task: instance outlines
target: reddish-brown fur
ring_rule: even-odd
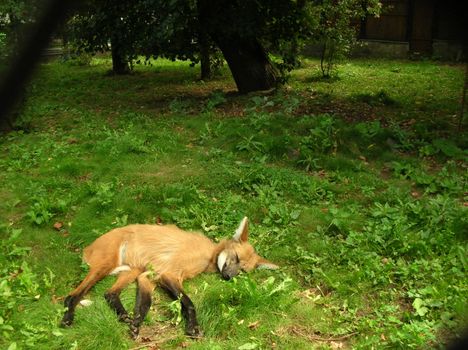
[[[89,246],[84,249],[83,259],[90,267],[89,273],[77,288],[69,294],[65,301],[65,305],[68,309],[62,321],[62,325],[70,325],[73,320],[75,306],[94,284],[113,272],[119,274],[116,282],[106,293],[106,299],[122,321],[129,323],[133,335],[136,336],[140,325],[148,311],[155,282],[159,282],[174,298],[182,297],[182,310],[187,321],[187,333],[196,337],[200,334],[193,304],[183,291],[182,282],[203,272],[214,272],[218,270],[226,280],[236,275],[240,270],[249,271],[261,265],[276,269],[275,265],[257,255],[254,249],[248,242],[248,227],[247,218],[244,218],[234,238],[230,240],[224,240],[216,244],[202,234],[184,231],[173,225],[162,226],[158,225],[132,225],[112,230],[98,238]],[[128,315],[120,301],[119,294],[128,284],[136,280],[138,285],[137,298],[133,321]],[[223,257],[219,263],[221,252]]]

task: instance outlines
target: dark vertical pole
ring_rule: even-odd
[[[37,21],[36,25],[32,26],[31,30],[24,36],[25,40],[21,44],[18,49],[18,54],[12,58],[8,68],[2,77],[0,83],[0,128],[7,127],[10,122],[8,119],[8,115],[23,91],[23,87],[32,75],[43,50],[47,45],[52,34],[58,27],[61,22],[66,19],[68,13],[71,7],[71,0],[50,0],[44,5],[44,9]]]

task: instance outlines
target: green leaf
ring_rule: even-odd
[[[244,344],[239,347],[238,346],[238,350],[247,350],[256,349],[258,346],[258,344],[254,343],[246,343]]]
[[[297,220],[299,217],[301,213],[301,210],[293,210],[290,214],[291,219],[293,220]]]
[[[413,306],[419,316],[423,316],[430,310],[425,306],[423,305],[425,304],[424,301],[420,298],[416,298],[413,302]]]
[[[52,334],[57,337],[63,336],[63,334],[60,330],[56,329],[52,331]]]

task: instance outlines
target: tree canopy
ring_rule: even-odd
[[[193,63],[202,62],[202,78],[209,76],[214,54],[219,50],[228,64],[240,93],[270,89],[283,80],[288,71],[298,65],[298,55],[303,44],[313,42],[323,43],[325,58],[331,60],[339,53],[345,52],[356,32],[351,22],[367,14],[378,14],[381,2],[374,0],[221,0],[216,1],[200,0],[123,0],[118,2],[107,0],[85,0],[68,23],[66,36],[78,50],[93,53],[104,51],[112,51],[114,73],[127,73],[138,57],[165,57],[171,59],[189,60]],[[18,17],[30,18],[34,8],[25,5],[41,3],[37,0],[22,0],[18,2],[7,0],[0,8],[0,20],[8,14],[11,27]]]

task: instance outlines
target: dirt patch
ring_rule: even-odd
[[[291,325],[289,326],[280,328],[276,332],[277,335],[290,335],[308,340],[311,344],[315,344],[326,343],[332,349],[351,349],[348,339],[357,334],[358,333],[351,333],[339,336],[337,336],[322,334],[321,333],[309,328],[297,325]]]
[[[152,350],[157,350],[161,349],[161,345],[167,342],[175,339],[179,336],[177,328],[173,325],[169,323],[156,323],[156,324],[141,327],[139,336],[136,342],[137,346],[130,349],[131,350],[145,349]]]

